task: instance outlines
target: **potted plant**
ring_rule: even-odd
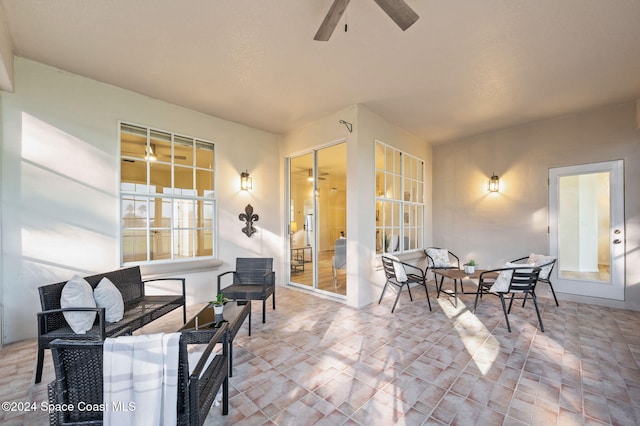
[[[465,273],[470,275],[474,274],[475,270],[475,262],[472,258],[468,263],[464,265],[464,269]]]
[[[224,304],[225,304],[227,300],[224,296],[222,292],[221,292],[217,294],[216,298],[217,299],[212,302],[214,310],[214,314],[222,314],[223,312]]]

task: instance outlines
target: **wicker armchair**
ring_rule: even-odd
[[[72,410],[50,411],[50,425],[74,424],[91,425],[103,425],[103,412],[99,410],[89,410],[85,407],[100,407],[103,403],[103,341],[62,340],[58,339],[50,343],[53,359],[56,379],[48,385],[48,396],[50,407],[73,407]],[[187,345],[194,340],[188,332],[182,332],[179,345],[179,353],[177,413],[178,425],[202,425],[216,396],[218,390],[222,385],[222,415],[228,414],[228,356],[226,343],[222,344],[223,350],[222,354],[217,353],[211,362],[207,365],[208,358],[218,341],[226,342],[227,325],[223,325],[211,340],[191,374],[189,372]]]
[[[262,300],[262,323],[266,323],[266,301],[270,295],[272,298],[273,310],[276,306],[275,297],[275,273],[273,270],[273,258],[236,258],[236,271],[229,271],[219,275],[217,283],[217,293],[223,292],[224,296],[229,299],[242,300]],[[223,287],[223,281],[230,281],[224,276],[230,276],[232,281],[230,285]]]

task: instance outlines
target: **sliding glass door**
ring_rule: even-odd
[[[340,143],[289,159],[289,184],[290,280],[291,284],[298,285],[321,292],[326,292],[336,295],[346,295],[346,243],[347,239],[346,218],[346,143]]]

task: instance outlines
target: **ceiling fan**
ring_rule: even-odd
[[[154,160],[158,158],[164,158],[164,161],[171,161],[171,154],[158,153],[156,149],[156,145],[152,143],[147,147],[145,142],[132,141],[128,141],[128,143],[136,145],[141,145],[145,146],[144,151],[146,157]],[[184,155],[180,155],[174,154],[174,159],[179,160],[185,160],[188,158]],[[140,154],[139,152],[130,152],[123,150],[122,154],[136,156]]]
[[[407,4],[404,0],[374,0],[395,23],[404,31],[420,18]],[[328,41],[344,12],[350,0],[334,0],[333,4],[324,19],[314,38],[317,41]]]
[[[305,177],[309,182],[313,181],[313,169],[308,168],[298,167],[298,171],[296,173],[303,177]],[[327,172],[318,172],[318,180],[323,180],[327,179],[323,176],[327,176],[330,174]]]

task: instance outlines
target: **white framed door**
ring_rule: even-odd
[[[289,284],[340,297],[346,297],[346,246],[341,244],[347,235],[346,222],[346,164],[346,141],[340,141],[288,159],[289,169],[288,197],[289,201],[290,265]]]
[[[604,162],[549,169],[549,216],[550,254],[558,259],[553,272],[552,281],[556,292],[618,300],[624,300],[625,280],[624,180],[624,164],[622,160]]]

